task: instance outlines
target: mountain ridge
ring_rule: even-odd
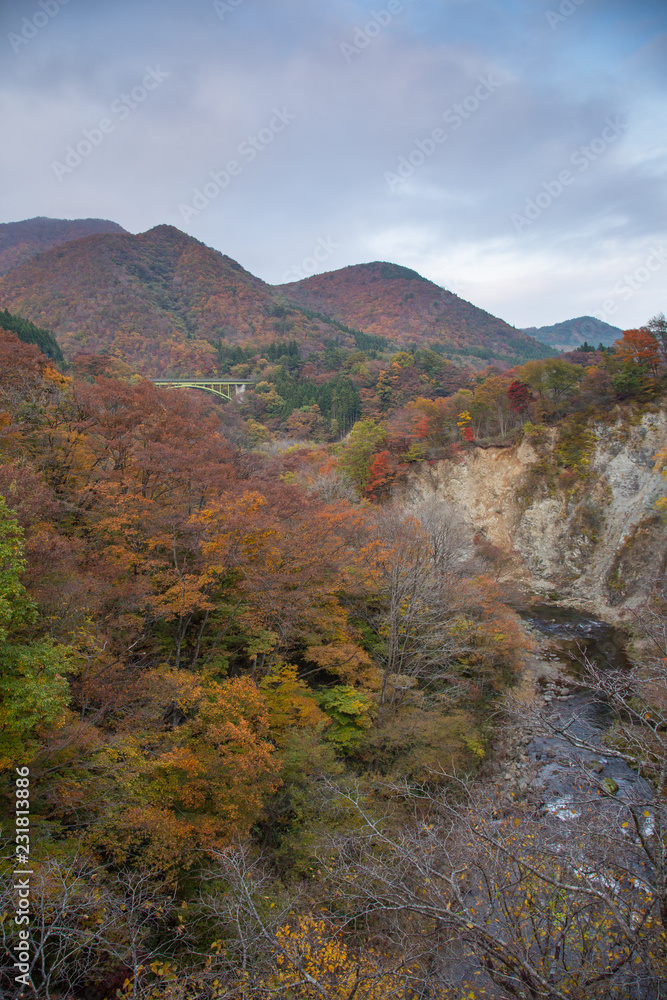
[[[383,261],[375,261],[326,272],[294,282],[277,286],[284,299],[296,305],[324,313],[372,334],[382,335],[404,348],[412,344],[419,346],[438,344],[449,347],[452,353],[463,353],[472,346],[480,346],[480,337],[490,352],[509,355],[523,350],[527,356],[539,356],[533,338],[408,268]],[[402,288],[397,292],[399,281]]]
[[[408,267],[381,261],[356,265],[275,287],[248,272],[241,264],[170,225],[162,224],[136,236],[122,231],[95,233],[55,245],[28,258],[0,278],[0,305],[55,333],[67,359],[82,353],[107,353],[131,364],[142,374],[208,374],[215,371],[222,345],[257,344],[260,348],[277,340],[297,340],[303,353],[323,351],[329,341],[357,347],[355,332],[385,339],[388,348],[434,347],[446,356],[512,360],[548,356],[553,351],[510,325],[434,284]]]
[[[121,233],[129,235],[123,227],[113,221],[93,218],[69,220],[39,216],[31,219],[16,222],[0,224],[0,275],[5,274],[14,267],[44,251],[82,237],[104,233]]]

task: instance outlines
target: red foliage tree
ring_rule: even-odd
[[[529,386],[525,383],[515,379],[507,388],[507,394],[510,407],[514,412],[521,413],[526,412],[533,397]]]

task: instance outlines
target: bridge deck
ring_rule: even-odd
[[[229,379],[211,377],[207,378],[154,378],[150,379],[156,386],[194,388],[209,392],[230,401],[232,397],[232,389],[234,395],[240,395],[244,393],[247,387],[255,384],[254,380],[240,379]]]
[[[190,386],[195,385],[226,385],[233,386],[242,385],[246,386],[255,384],[253,380],[210,378],[186,379],[153,378],[149,380],[158,385],[186,385]]]

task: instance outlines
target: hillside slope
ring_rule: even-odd
[[[73,240],[96,234],[109,233],[127,233],[123,228],[115,222],[99,219],[88,219],[68,220],[37,217],[32,219],[11,223],[0,224],[0,275],[5,274],[14,267],[47,250]]]
[[[162,225],[141,234],[97,235],[79,239],[33,257],[0,279],[0,304],[54,331],[68,359],[79,353],[107,352],[123,359],[146,374],[205,374],[216,369],[218,345],[222,339],[234,344],[251,339],[260,344],[288,335],[306,343],[320,343],[327,334],[327,324],[309,319],[297,311],[277,306],[271,287],[242,268],[240,264],[170,226]]]
[[[529,358],[549,356],[551,352],[528,335],[433,283],[409,268],[384,262],[372,262],[317,275],[278,287],[286,301],[332,317],[368,333],[386,337],[401,347],[438,344],[453,354],[487,357]]]

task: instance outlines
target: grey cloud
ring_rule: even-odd
[[[266,280],[280,281],[285,269],[308,255],[318,238],[332,237],[340,246],[322,266],[329,269],[382,254],[407,264],[448,286],[455,279],[480,304],[521,325],[553,322],[577,314],[655,241],[663,238],[665,149],[655,138],[652,117],[665,92],[665,12],[662,4],[587,1],[553,31],[544,17],[550,0],[499,0],[495,3],[410,1],[348,61],[341,50],[385,3],[335,2],[319,5],[300,0],[243,0],[221,21],[211,2],[126,2],[102,6],[72,0],[29,44],[0,63],[0,103],[8,139],[0,153],[6,183],[0,195],[3,221],[36,215],[111,217],[133,232],[167,220],[229,254]],[[146,65],[161,64],[171,75],[70,175],[57,182],[50,163],[106,113],[117,94],[139,81]],[[178,207],[237,154],[243,141],[267,125],[275,106],[287,107],[296,120],[273,140],[186,226]],[[510,219],[567,168],[575,179],[531,224],[517,232]],[[446,140],[393,192],[384,178],[439,126],[448,131]],[[620,116],[630,127],[582,172],[570,162],[575,151],[598,137],[607,119]],[[481,77],[492,74],[501,84],[455,129],[441,117],[447,109],[473,95]],[[639,310],[664,308],[656,282],[626,305],[628,325],[647,318]],[[0,10],[0,42],[33,7],[25,0],[11,0]]]

